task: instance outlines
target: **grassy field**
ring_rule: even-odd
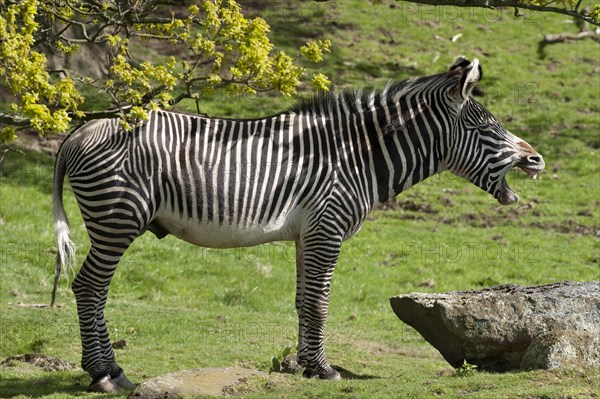
[[[420,335],[396,319],[387,299],[400,293],[476,289],[504,283],[543,284],[563,280],[600,280],[600,49],[593,40],[539,47],[538,42],[544,33],[576,32],[578,28],[561,16],[534,13],[515,21],[512,10],[492,10],[419,7],[394,0],[375,6],[366,1],[320,2],[273,3],[257,12],[272,25],[274,42],[287,49],[313,37],[332,39],[334,49],[320,69],[331,78],[336,88],[382,86],[388,81],[443,71],[460,54],[479,58],[484,70],[482,101],[510,130],[533,145],[545,158],[547,169],[536,182],[515,171],[508,180],[522,200],[516,206],[502,207],[486,193],[451,174],[438,175],[402,194],[387,209],[376,210],[361,232],[344,245],[333,282],[326,346],[331,363],[345,367],[355,378],[337,382],[305,380],[301,377],[276,374],[250,380],[239,393],[244,398],[323,398],[599,398],[600,370],[575,370],[496,373],[456,373]],[[279,243],[244,249],[218,250],[198,248],[169,237],[159,241],[147,234],[136,241],[125,256],[113,281],[106,315],[113,340],[126,340],[127,347],[116,351],[119,362],[134,381],[185,368],[221,366],[251,367],[267,371],[272,358],[296,340],[294,244]],[[25,156],[9,153],[0,168],[0,357],[36,352],[79,363],[80,345],[75,302],[69,287],[72,275],[59,283],[58,306],[53,309],[26,306],[49,302],[53,276],[55,249],[51,212],[53,157],[28,151]],[[97,397],[84,391],[90,380],[82,370],[47,372],[31,366],[0,366],[0,398],[54,398]],[[206,100],[203,113],[225,116],[260,116],[284,109],[293,100],[271,97],[231,99],[218,95]],[[72,193],[65,198],[81,263],[90,245]],[[460,32],[464,35],[454,42],[449,39]]]

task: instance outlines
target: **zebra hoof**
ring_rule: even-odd
[[[341,380],[341,376],[336,370],[329,366],[321,371],[315,371],[307,368],[302,375],[306,378],[312,379],[313,378],[317,378],[325,380]]]
[[[137,385],[131,382],[126,376],[124,372],[122,372],[116,377],[111,380],[121,388],[127,390],[133,390]]]
[[[92,383],[88,388],[88,392],[112,393],[120,392],[122,388],[114,382],[109,375],[101,378],[97,381]]]

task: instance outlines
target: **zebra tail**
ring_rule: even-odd
[[[53,189],[53,207],[54,225],[57,241],[57,254],[56,258],[54,284],[52,292],[51,307],[55,304],[57,285],[62,271],[74,263],[75,255],[75,248],[70,236],[70,227],[68,219],[64,209],[62,192],[64,180],[66,173],[66,161],[62,151],[59,150],[56,160],[54,172]]]

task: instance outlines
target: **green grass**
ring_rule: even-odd
[[[281,3],[261,11],[273,27],[275,42],[284,47],[297,46],[310,37],[329,37],[334,45],[332,53],[320,68],[339,87],[383,86],[385,82],[445,70],[458,54],[479,58],[485,72],[481,87],[489,94],[481,100],[507,128],[534,146],[545,158],[548,170],[535,182],[518,173],[510,174],[511,185],[521,196],[521,204],[502,208],[488,194],[449,174],[438,175],[400,195],[392,210],[376,211],[360,232],[345,244],[334,276],[326,345],[330,361],[351,371],[358,379],[336,382],[308,381],[296,376],[273,375],[250,380],[240,395],[251,398],[277,397],[302,398],[446,397],[451,398],[576,398],[599,397],[600,372],[596,370],[533,371],[496,374],[481,372],[456,374],[439,354],[413,330],[400,322],[389,308],[388,297],[412,291],[440,292],[450,290],[475,289],[503,283],[542,284],[563,280],[600,280],[600,146],[599,45],[591,40],[545,47],[542,53],[536,44],[543,34],[577,30],[561,16],[534,14],[525,20],[513,20],[512,11],[462,10],[462,22],[452,9],[412,8],[400,1],[374,6],[360,0],[325,5],[317,2],[298,3],[300,8],[291,16]],[[296,340],[294,249],[292,243],[278,243],[252,248],[222,251],[198,248],[169,237],[160,241],[148,234],[137,240],[125,256],[112,283],[107,314],[113,340],[126,339],[128,348],[115,351],[120,363],[134,381],[180,369],[213,366],[239,366],[268,370],[271,358]],[[55,252],[51,215],[52,157],[27,151],[26,156],[9,153],[1,167],[0,208],[0,358],[36,351],[79,364],[80,342],[74,299],[68,287],[73,275],[61,282],[58,294],[59,307],[36,309],[21,304],[49,303]],[[89,380],[83,371],[46,372],[33,368],[0,366],[0,397],[38,398],[97,397],[84,392]],[[286,108],[292,99],[270,98],[227,98],[216,95],[200,111],[223,116],[260,116]],[[80,263],[89,245],[73,195],[65,195]],[[454,44],[447,39],[460,32],[464,35]],[[422,286],[428,280],[434,281],[434,287]]]

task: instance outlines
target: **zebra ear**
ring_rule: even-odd
[[[470,62],[466,57],[460,56],[454,62],[450,68],[450,71],[459,70],[461,77],[457,89],[457,93],[462,101],[466,100],[471,95],[482,95],[482,91],[475,87],[482,77],[482,69],[477,58]]]
[[[465,68],[472,62],[465,57],[461,55],[461,56],[458,57],[450,67],[449,70],[451,71],[460,68]]]

